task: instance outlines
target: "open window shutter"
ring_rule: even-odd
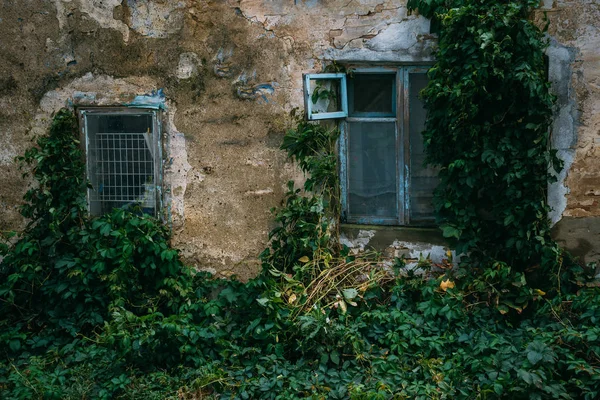
[[[344,118],[348,116],[348,105],[346,79],[346,73],[320,73],[316,74],[304,74],[304,96],[305,108],[308,120],[316,120],[327,119]],[[332,102],[337,105],[336,110],[329,110]],[[315,87],[311,87],[314,81]],[[321,111],[318,106],[321,106]]]

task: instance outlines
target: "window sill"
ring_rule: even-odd
[[[436,227],[392,226],[355,224],[344,223],[340,225],[340,233],[344,236],[351,240],[355,239],[361,236],[361,231],[366,231],[370,232],[369,246],[377,250],[383,250],[390,246],[396,241],[414,243],[420,243],[443,246],[448,246],[448,241],[444,238],[440,229]]]

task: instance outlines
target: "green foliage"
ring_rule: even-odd
[[[86,215],[84,165],[77,136],[76,119],[70,112],[62,111],[56,115],[48,136],[40,139],[37,147],[28,151],[22,160],[29,164],[35,163],[34,178],[40,183],[26,193],[22,214],[31,220],[27,228],[12,247],[2,253],[0,295],[3,299],[2,310],[18,318],[10,322],[16,325],[27,324],[30,329],[40,329],[50,325],[74,335],[78,332],[87,332],[94,326],[106,320],[110,308],[117,306],[131,308],[156,308],[164,312],[171,307],[170,301],[175,291],[181,294],[190,289],[181,283],[187,273],[178,260],[177,252],[168,247],[166,228],[154,219],[120,210],[96,219],[89,219]]]
[[[289,129],[284,138],[280,149],[286,150],[289,157],[296,162],[307,176],[304,186],[305,191],[314,192],[328,196],[337,196],[338,177],[337,172],[337,158],[335,152],[336,142],[340,132],[336,129],[329,129],[323,125],[306,121],[296,115],[294,110],[292,117],[296,125],[293,129]]]
[[[423,134],[428,163],[439,167],[441,183],[436,191],[434,201],[439,223],[445,236],[453,241],[458,252],[469,254],[468,263],[472,266],[488,266],[496,262],[507,263],[514,273],[526,273],[531,280],[541,276],[547,284],[549,274],[557,271],[562,255],[551,238],[546,197],[547,184],[555,179],[553,172],[560,170],[561,164],[554,151],[549,150],[549,128],[552,118],[553,97],[546,76],[547,66],[544,55],[546,40],[540,30],[527,18],[536,1],[522,0],[506,1],[484,0],[429,1],[411,0],[408,6],[429,17],[436,15],[440,23],[440,38],[436,64],[429,72],[430,82],[422,93],[428,113],[426,128]]]
[[[301,270],[303,265],[298,260],[304,257],[311,259],[319,259],[325,254],[330,254],[337,240],[335,219],[339,212],[339,196],[337,170],[337,157],[335,153],[335,145],[340,132],[336,129],[329,129],[322,125],[308,122],[299,117],[295,117],[295,111],[292,115],[296,127],[287,131],[280,149],[286,150],[290,158],[295,161],[306,175],[304,186],[305,194],[299,189],[294,189],[294,182],[289,181],[284,206],[278,210],[273,210],[278,226],[270,232],[269,238],[271,242],[270,249],[266,249],[261,255],[265,270],[274,269],[288,273]]]
[[[270,249],[266,249],[261,256],[266,267],[276,266],[279,270],[290,273],[301,264],[297,261],[303,257],[310,257],[321,249],[328,249],[330,240],[328,220],[324,215],[323,197],[319,196],[304,197],[300,195],[300,189],[294,189],[294,183],[289,181],[284,208],[276,212],[275,217],[276,222],[280,225],[272,230],[269,235],[271,243]]]

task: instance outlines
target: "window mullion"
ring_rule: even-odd
[[[153,184],[154,186],[155,216],[160,217],[159,210],[162,210],[162,185],[159,184],[162,182],[162,150],[161,145],[162,131],[156,110],[152,115],[153,120],[152,122],[154,131],[152,143],[154,147],[154,155],[153,159],[154,171],[154,179]]]
[[[88,128],[88,123],[85,111],[83,111],[81,115],[82,115],[81,120],[83,123],[83,135],[85,142],[85,154],[88,159],[90,152]],[[91,200],[90,202],[91,194],[91,190],[88,185],[87,192],[87,207],[89,211],[91,208]],[[88,179],[91,183],[92,175],[90,169],[90,164],[89,160],[86,164],[87,181]]]
[[[404,136],[402,145],[403,150],[404,182],[404,215],[405,224],[407,225],[411,223],[410,212],[410,192],[412,189],[410,186],[411,167],[410,126],[410,104],[409,100],[410,92],[410,86],[409,81],[410,75],[409,68],[404,67],[403,70],[403,89],[402,93],[404,102],[402,118]]]
[[[406,179],[405,174],[406,173],[404,155],[404,148],[403,144],[405,140],[406,132],[404,121],[404,111],[406,99],[404,94],[405,90],[404,83],[404,68],[399,68],[396,77],[397,81],[396,85],[397,89],[396,114],[396,143],[397,169],[398,221],[401,226],[407,224],[405,210],[406,194],[405,192],[407,188],[405,184]]]
[[[348,189],[348,153],[347,132],[348,128],[346,120],[340,124],[339,148],[339,154],[340,164],[339,168],[340,186],[341,200],[342,220],[347,220],[348,216],[348,201],[347,197],[349,196]]]

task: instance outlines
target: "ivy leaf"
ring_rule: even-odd
[[[329,355],[327,353],[323,353],[320,358],[321,365],[322,364],[326,365],[329,359]]]
[[[267,298],[258,298],[256,301],[262,306],[266,306],[266,305],[269,301],[269,299]]]
[[[456,229],[454,226],[448,225],[444,225],[440,228],[442,228],[443,234],[444,237],[449,238],[453,237],[457,239],[461,238],[460,237],[460,230]]]
[[[16,352],[21,348],[21,344],[20,340],[16,339],[12,339],[11,341],[10,339],[9,345],[10,349],[14,352]]]
[[[517,376],[527,383],[530,384],[532,383],[532,377],[530,373],[529,372],[522,369],[518,369],[520,370],[517,370]]]
[[[329,355],[329,356],[331,360],[334,364],[339,365],[340,361],[340,357],[338,352],[334,350]]]
[[[552,352],[544,343],[538,341],[534,341],[527,346],[527,358],[532,365],[535,365],[541,361],[549,363],[554,363],[554,358]]]
[[[342,292],[343,295],[346,300],[351,300],[355,298],[358,294],[358,291],[354,288],[346,288],[348,289],[343,289]]]
[[[238,298],[239,294],[239,293],[235,291],[232,287],[227,287],[220,292],[219,296],[226,299],[229,303],[234,303],[234,301]]]

